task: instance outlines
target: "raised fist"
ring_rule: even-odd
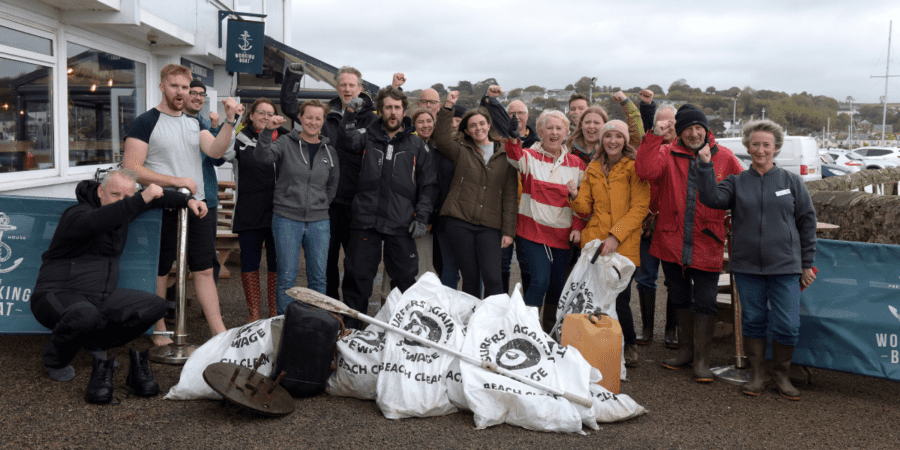
[[[348,112],[354,113],[358,111],[364,106],[364,102],[362,98],[358,97],[357,97],[353,99],[348,103],[347,108]]]
[[[231,97],[228,97],[222,101],[226,114],[226,118],[228,121],[232,121],[235,119],[235,115],[243,112],[243,106]]]
[[[211,128],[215,128],[219,126],[220,117],[216,112],[212,111],[211,111],[209,116],[211,125],[210,124]]]
[[[648,104],[652,103],[654,95],[654,91],[647,89],[643,89],[639,94],[640,99],[642,103]]]
[[[665,119],[657,121],[657,122],[654,128],[653,133],[659,136],[668,136],[670,132],[673,132],[675,123],[673,120]]]
[[[458,91],[450,91],[448,94],[447,98],[446,103],[450,105],[451,107],[456,104],[460,95]]]
[[[273,115],[268,121],[266,128],[272,130],[276,129],[286,122],[285,118],[279,115]]]
[[[702,162],[706,163],[710,162],[711,158],[711,153],[710,148],[708,144],[704,145],[698,152],[698,156]]]
[[[493,97],[499,97],[502,93],[503,92],[500,86],[494,85],[493,85],[489,87],[487,91],[487,95]]]
[[[395,73],[393,76],[392,82],[392,86],[396,88],[400,87],[405,83],[406,79],[404,74],[402,73]]]
[[[624,93],[623,91],[619,91],[615,93],[613,97],[616,102],[620,102],[624,101],[627,97]]]

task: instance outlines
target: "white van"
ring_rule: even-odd
[[[774,159],[776,165],[786,170],[800,175],[803,181],[813,181],[822,179],[821,164],[817,143],[813,137],[793,136],[785,136],[781,151]],[[716,139],[717,144],[726,147],[739,156],[744,155],[749,155],[747,150],[742,143],[742,137]]]

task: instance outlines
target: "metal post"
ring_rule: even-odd
[[[729,276],[731,288],[731,296],[734,318],[733,318],[735,341],[735,351],[734,362],[732,365],[718,366],[711,369],[712,373],[723,382],[736,385],[742,385],[750,381],[751,375],[747,369],[747,359],[744,352],[742,334],[742,311],[740,300],[735,281],[734,274],[730,271]],[[727,237],[726,235],[728,253],[730,258],[732,256],[731,249],[731,216],[726,218]]]
[[[174,335],[172,344],[150,348],[150,360],[154,362],[180,365],[185,363],[189,356],[198,346],[187,344],[187,339],[185,316],[186,285],[187,271],[186,253],[187,249],[188,207],[179,209],[178,216],[176,272],[176,295],[177,299],[175,312],[176,320]],[[181,193],[190,194],[186,189],[180,189]]]

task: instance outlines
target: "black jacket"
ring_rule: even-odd
[[[256,156],[254,151],[258,143],[259,134],[251,127],[246,127],[236,136],[234,148],[238,171],[237,198],[232,221],[232,231],[236,233],[252,230],[270,228],[273,214],[273,199],[275,188],[276,174],[274,164],[261,161]],[[286,135],[291,132],[281,126],[278,130],[278,136]]]
[[[147,204],[139,194],[102,207],[97,191],[98,181],[86,180],[79,183],[76,188],[77,204],[65,210],[60,219],[48,250],[42,255],[42,262],[35,289],[35,294],[62,290],[83,292],[87,294],[106,296],[115,290],[118,279],[119,258],[126,244],[129,223],[145,211],[154,207],[175,208],[186,207],[190,197],[172,190],[164,190],[164,196]]]
[[[360,174],[362,154],[353,152],[341,145],[339,138],[342,118],[344,114],[340,97],[336,97],[328,103],[330,111],[326,117],[321,133],[333,143],[337,152],[340,176],[338,187],[333,202],[346,205],[351,205],[358,188],[357,186]],[[361,93],[359,97],[364,100],[364,106],[355,115],[355,121],[347,124],[356,129],[360,128],[364,129],[373,123],[378,117],[374,110],[374,106],[370,97],[365,93]]]
[[[361,168],[358,183],[358,191],[352,202],[352,216],[351,227],[359,229],[373,229],[383,234],[394,235],[406,234],[411,223],[415,219],[427,224],[438,190],[432,153],[422,139],[412,133],[414,128],[409,117],[403,117],[403,129],[389,139],[380,117],[367,127],[359,129],[356,125],[358,114],[346,112],[343,117],[339,131],[338,148],[342,148],[354,155],[361,155]]]

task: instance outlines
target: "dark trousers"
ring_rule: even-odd
[[[629,345],[636,344],[636,336],[633,319],[633,314],[630,305],[632,285],[631,280],[634,280],[634,274],[625,289],[616,297],[616,313],[622,329],[624,344]]]
[[[448,236],[452,245],[455,260],[463,276],[463,292],[480,298],[480,285],[483,280],[485,297],[502,293],[503,289],[500,271],[501,267],[501,235],[499,230],[479,225],[475,225],[453,217],[448,217],[444,231]]]
[[[522,238],[515,236],[514,241],[517,262],[518,262],[520,271],[523,299],[526,294],[529,287],[530,281],[529,267],[525,253],[521,243]]]
[[[47,367],[56,368],[64,367],[70,363],[80,348],[91,350],[105,350],[124,345],[143,334],[156,322],[165,316],[166,310],[165,300],[151,293],[129,289],[118,289],[106,298],[90,296],[79,293],[66,291],[58,292],[38,292],[32,299],[31,309],[38,322],[52,331],[49,341],[43,352],[43,362]]]
[[[710,316],[716,316],[718,312],[716,296],[717,296],[719,274],[696,269],[689,267],[683,270],[681,264],[662,261],[662,266],[669,298],[676,309],[693,309],[695,313]]]
[[[344,279],[342,285],[345,304],[359,312],[366,313],[368,309],[368,302],[373,290],[373,282],[382,258],[382,242],[384,263],[387,274],[391,277],[391,285],[404,291],[415,283],[418,270],[418,257],[415,241],[408,235],[386,235],[373,230],[352,229],[344,261]],[[344,320],[347,326],[361,328],[361,323],[355,320]]]
[[[326,266],[326,296],[340,300],[339,288],[341,284],[339,266],[339,260],[341,248],[343,247],[346,259],[351,233],[351,206],[332,202],[329,208],[330,228],[330,237],[328,254]]]

